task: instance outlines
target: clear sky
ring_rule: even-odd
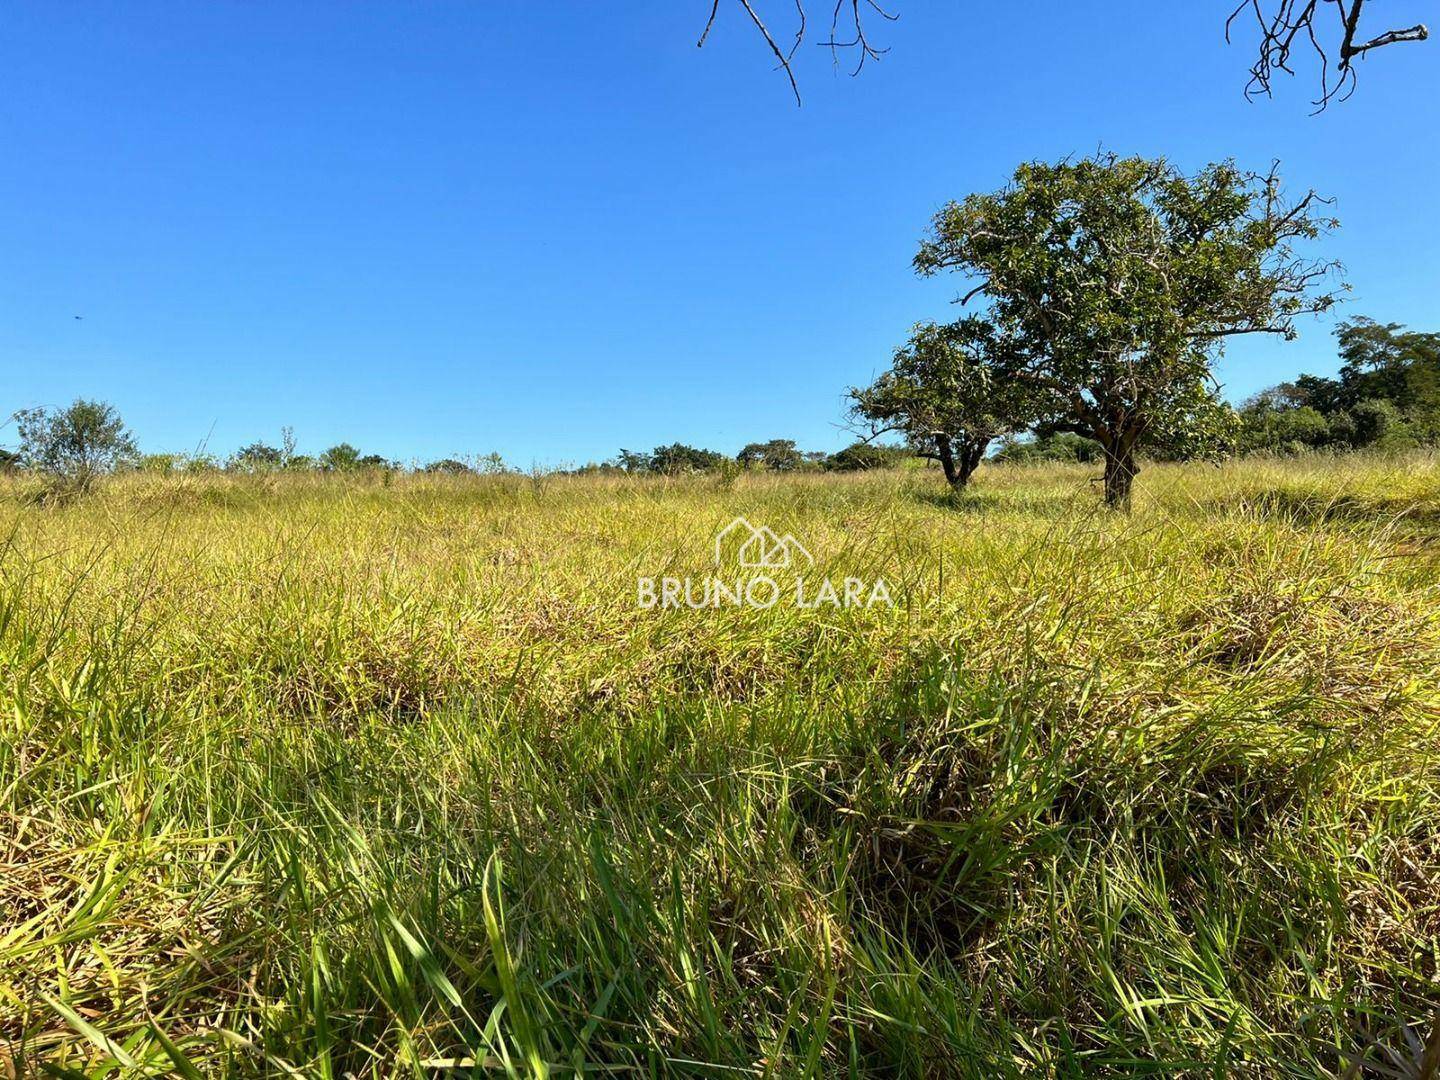
[[[0,42],[0,413],[89,395],[116,403],[146,449],[228,451],[292,424],[304,451],[341,441],[403,460],[498,451],[515,465],[575,463],[678,440],[732,452],[748,441],[787,436],[814,450],[839,447],[843,389],[874,376],[915,320],[950,317],[957,282],[916,280],[909,263],[929,217],[944,201],[1000,186],[1019,161],[1106,150],[1168,155],[1187,169],[1226,155],[1259,169],[1278,157],[1291,184],[1335,195],[1343,228],[1323,250],[1347,263],[1354,313],[1440,330],[1440,232],[1434,191],[1440,172],[1440,40],[1389,47],[1363,63],[1358,94],[1311,118],[1312,71],[1280,84],[1276,100],[1247,104],[1241,95],[1253,43],[1223,44],[1227,0],[890,1],[902,18],[870,29],[892,51],[857,78],[832,71],[826,50],[809,44],[796,62],[805,104],[798,110],[737,2],[725,0],[711,42],[697,51],[705,0],[154,2],[10,0]],[[1300,370],[1334,371],[1332,322],[1306,322],[1300,342],[1249,341],[1231,348],[1220,373],[1235,399]],[[1396,26],[1435,16],[1425,0],[1371,5]],[[790,0],[761,3],[779,37],[791,28]]]

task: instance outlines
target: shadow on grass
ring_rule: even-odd
[[[1099,506],[1098,498],[1087,488],[1039,492],[1027,491],[1000,491],[985,488],[954,491],[947,488],[915,488],[909,494],[914,500],[947,511],[964,514],[981,515],[997,512],[1033,514],[1043,517],[1057,517],[1078,507],[1087,508]]]
[[[946,510],[973,513],[982,513],[1002,508],[1005,504],[998,492],[969,489],[958,491],[947,488],[914,489],[911,494],[917,501]]]

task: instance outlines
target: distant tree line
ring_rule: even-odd
[[[571,471],[580,474],[603,473],[672,476],[703,472],[740,471],[784,473],[805,472],[851,472],[893,467],[915,456],[914,450],[905,446],[877,445],[861,441],[833,453],[800,450],[794,440],[777,438],[745,445],[733,458],[721,452],[677,443],[658,447],[648,453],[623,449],[614,458],[602,463],[593,463]]]
[[[16,449],[0,448],[0,472],[29,472],[46,478],[56,490],[84,492],[103,474],[121,471],[160,473],[221,471],[248,474],[277,472],[392,473],[409,470],[405,464],[373,453],[366,454],[347,442],[339,443],[314,456],[297,453],[293,430],[285,428],[278,446],[261,441],[250,443],[223,459],[212,454],[141,453],[133,436],[112,404],[79,398],[66,408],[36,408],[21,410],[12,416],[19,439]],[[464,461],[448,457],[416,468],[415,472],[492,475],[509,471],[499,454],[494,453]]]
[[[1393,449],[1440,444],[1440,333],[1411,332],[1398,324],[1381,324],[1365,317],[1344,322],[1336,332],[1342,364],[1336,378],[1308,375],[1263,390],[1240,406],[1239,450],[1293,453],[1317,449],[1348,450],[1372,447]]]
[[[985,324],[944,326],[923,324],[896,354],[893,367],[867,388],[851,390],[851,415],[873,424],[870,435],[834,453],[800,450],[795,440],[777,438],[747,444],[734,456],[677,442],[644,452],[622,449],[613,459],[563,471],[575,474],[679,475],[718,472],[852,472],[893,468],[918,458],[935,462],[952,485],[963,486],[983,459],[1008,465],[1048,462],[1102,464],[1108,456],[1104,443],[1028,412],[1023,385],[992,382],[995,345]],[[1367,449],[1399,450],[1440,445],[1440,332],[1414,332],[1401,325],[1356,316],[1336,329],[1341,365],[1335,378],[1305,374],[1255,394],[1236,409],[1212,399],[1206,439],[1191,442],[1170,432],[1145,444],[1149,457],[1180,460],[1202,454],[1340,452]],[[342,442],[314,456],[298,453],[292,429],[284,428],[278,446],[256,440],[223,459],[207,454],[142,454],[113,405],[81,398],[65,409],[26,409],[14,415],[20,446],[0,449],[0,473],[30,470],[72,490],[86,491],[101,474],[129,470],[157,473],[220,471],[247,474],[288,472],[498,475],[512,471],[497,452],[464,460],[448,457],[412,467]],[[899,432],[904,442],[891,445],[874,441],[875,432]]]
[[[19,437],[18,449],[0,449],[0,472],[28,471],[68,490],[85,491],[103,474],[125,470],[154,473],[209,472],[252,474],[312,472],[346,474],[415,472],[442,475],[499,475],[513,471],[497,452],[469,459],[447,458],[412,466],[341,442],[314,456],[297,452],[293,430],[284,428],[278,445],[260,441],[244,445],[226,459],[208,454],[143,454],[115,408],[107,403],[81,399],[62,409],[25,409],[13,416]],[[563,471],[579,474],[601,472],[674,476],[690,473],[745,470],[778,473],[802,471],[859,471],[893,466],[913,456],[911,449],[860,442],[834,453],[801,451],[794,440],[775,439],[747,444],[734,456],[677,442],[647,453],[623,449],[610,461]]]

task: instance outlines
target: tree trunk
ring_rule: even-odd
[[[980,437],[976,436],[963,440],[961,456],[958,471],[961,486],[967,485],[970,478],[984,459],[985,453],[991,440],[987,437]]]
[[[961,473],[957,469],[949,436],[937,433],[934,437],[936,444],[936,455],[940,463],[946,480],[952,489],[958,491],[964,488],[968,480],[968,473]]]
[[[933,437],[936,445],[935,458],[939,460],[946,480],[953,490],[960,491],[964,489],[981,462],[991,441],[989,437],[974,436],[958,438],[958,458],[956,448],[948,434],[935,433]]]
[[[1131,503],[1131,495],[1134,478],[1140,469],[1135,456],[1135,440],[1128,432],[1104,442],[1105,450],[1104,496],[1105,504],[1113,509],[1129,511]]]

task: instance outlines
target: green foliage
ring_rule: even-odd
[[[656,473],[673,476],[693,472],[704,472],[717,470],[730,460],[726,455],[711,450],[695,448],[678,442],[670,445],[657,447],[649,454],[621,449],[614,463],[617,467],[628,473]]]
[[[772,439],[763,443],[751,443],[742,448],[736,459],[741,466],[747,468],[760,468],[773,471],[792,471],[801,467],[804,463],[804,457],[797,448],[794,440]]]
[[[325,450],[318,459],[318,467],[324,471],[335,472],[353,471],[361,466],[361,455],[359,450],[350,444],[346,443],[340,443]]]
[[[1194,385],[1187,396],[1176,395],[1169,408],[1160,412],[1145,433],[1142,445],[1148,458],[1162,461],[1219,460],[1233,452],[1238,444],[1242,423],[1237,410],[1222,398],[1217,387],[1206,385]]]
[[[1018,361],[1015,342],[987,319],[971,316],[950,324],[921,323],[915,326],[906,345],[896,350],[891,367],[868,387],[850,389],[851,417],[869,424],[872,435],[888,432],[902,433],[918,455],[939,461],[949,484],[962,488],[978,466],[993,438],[1031,424],[1043,409],[1042,398],[1030,384],[1009,374]]]
[[[997,462],[1010,463],[1063,462],[1070,463],[1095,463],[1103,460],[1103,447],[1096,441],[1071,432],[1053,432],[1030,438],[1006,437],[993,457]]]
[[[667,446],[657,447],[650,456],[649,471],[673,475],[717,469],[727,460],[726,455],[708,449],[699,449],[678,443]]]
[[[297,456],[294,430],[288,426],[281,429],[281,446],[275,447],[260,440],[241,448],[231,456],[228,465],[231,469],[247,472],[265,472],[280,469],[309,468],[314,466],[310,459]]]
[[[1050,427],[1066,427],[1099,441],[1106,451],[1106,498],[1113,505],[1127,505],[1139,450],[1157,440],[1172,446],[1214,438],[1205,424],[1223,419],[1221,411],[1204,404],[1214,396],[1213,364],[1229,335],[1265,332],[1293,338],[1297,316],[1329,310],[1337,296],[1323,287],[1336,265],[1302,257],[1297,248],[1336,225],[1317,214],[1314,193],[1287,204],[1276,176],[1245,173],[1226,161],[1188,177],[1164,160],[1106,155],[1075,161],[1023,165],[1009,186],[991,195],[973,195],[938,212],[914,262],[922,275],[957,270],[973,282],[970,294],[986,297],[990,317],[1010,343],[1006,375],[1027,384],[1047,401]]]
[[[839,472],[859,472],[898,467],[912,456],[912,451],[905,447],[881,445],[859,440],[826,458],[822,466],[826,471]]]
[[[423,472],[434,474],[461,475],[467,475],[473,472],[470,466],[461,461],[451,458],[447,458],[432,462],[424,466]]]
[[[626,473],[642,473],[648,471],[651,459],[650,455],[643,452],[626,450],[622,448],[612,462],[617,468]]]
[[[1307,405],[1294,408],[1276,408],[1264,400],[1252,400],[1243,407],[1240,414],[1243,426],[1240,443],[1241,451],[1263,450],[1286,453],[1296,453],[1329,445],[1333,438],[1330,421],[1319,411]]]
[[[1337,331],[1342,361],[1336,403],[1340,408],[1353,408],[1366,401],[1384,401],[1393,405],[1398,416],[1421,427],[1428,439],[1440,434],[1440,333],[1407,332],[1400,324],[1382,325],[1370,319],[1358,318],[1341,324]]]
[[[1385,399],[1369,399],[1358,403],[1350,412],[1353,423],[1353,442],[1360,446],[1378,446],[1388,448],[1406,448],[1414,444],[1400,409],[1394,401]]]
[[[14,415],[20,440],[19,455],[25,466],[48,475],[55,481],[82,491],[88,489],[99,476],[133,460],[138,454],[133,438],[113,406],[102,402],[78,399],[67,408],[57,411],[41,408],[22,410]]]
[[[1342,364],[1337,379],[1307,375],[1259,393],[1241,408],[1243,449],[1288,452],[1319,448],[1350,449],[1373,447],[1393,450],[1440,443],[1440,334],[1411,332],[1396,324],[1381,324],[1365,317],[1343,322],[1336,332]]]
[[[284,454],[280,449],[258,441],[238,449],[231,459],[231,466],[239,470],[255,472],[281,468],[286,463]]]

